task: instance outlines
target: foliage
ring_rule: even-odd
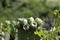
[[[20,24],[22,24],[23,28],[25,31],[22,30],[21,33],[24,34],[23,36],[26,35],[24,33],[26,33],[26,32],[29,33],[31,31],[31,32],[29,36],[31,35],[32,32],[32,35],[34,35],[34,37],[37,35],[37,36],[40,36],[38,37],[39,40],[40,38],[44,40],[46,40],[46,37],[47,37],[47,40],[56,40],[55,36],[57,35],[58,32],[60,33],[60,0],[54,0],[52,1],[52,0],[0,0],[0,23],[1,23],[2,29],[3,32],[12,32],[10,33],[12,35],[12,37],[14,37],[15,38],[16,31],[19,31],[20,32],[19,30],[21,30],[22,28],[20,29]],[[31,17],[32,16],[33,17],[33,22],[31,22],[29,23],[29,17]],[[50,30],[52,26],[52,30],[55,26],[57,30],[56,31],[52,31],[50,32]],[[17,18],[21,17],[20,18],[23,18],[24,19],[22,23],[21,20],[17,21]],[[5,20],[10,20],[11,24],[7,24],[7,23],[5,23]],[[44,19],[42,20],[43,22],[40,22],[41,20],[39,18]],[[23,25],[23,23],[25,24],[25,23],[27,23],[26,25]],[[39,18],[37,18],[37,20],[34,18],[39,17]],[[26,31],[29,30],[29,32]],[[27,18],[27,20],[25,20]],[[13,20],[15,20],[14,22]],[[46,29],[48,29],[47,31]],[[41,35],[43,35],[43,37]],[[28,21],[28,23],[27,22]],[[35,22],[35,21],[37,21]],[[40,23],[42,23],[40,24]],[[43,25],[43,24],[45,24]],[[17,29],[18,28],[18,30]],[[57,32],[57,31],[59,31]],[[25,32],[23,33],[23,32]],[[45,36],[47,36],[45,37]],[[38,19],[39,19],[39,20]],[[31,20],[30,21],[31,21]],[[52,20],[52,21],[51,21]],[[47,21],[47,22],[46,21]],[[20,22],[21,22],[21,23]],[[39,23],[40,22],[40,23]],[[20,24],[19,24],[20,23]],[[29,23],[29,24],[28,24]],[[26,26],[26,27],[25,27]],[[46,27],[45,27],[46,26]],[[30,30],[31,29],[31,30]],[[34,30],[33,29],[34,29]],[[38,30],[37,30],[38,29]],[[32,30],[33,30],[33,31]],[[23,31],[23,32],[22,32]],[[28,36],[28,35],[27,35]]]
[[[0,12],[0,14],[1,18],[0,16],[1,21],[3,21],[7,19],[14,20],[12,19],[16,20],[16,18],[21,17],[26,17],[24,18],[28,17],[32,17],[30,16],[37,17],[42,17],[43,18],[44,17],[45,18],[50,15],[49,14],[53,15],[52,14],[52,11],[54,11],[54,9],[60,9],[58,6],[59,2],[60,4],[59,0],[54,2],[55,1],[42,0],[24,0],[26,1],[22,0],[1,0],[0,3],[0,9],[1,7]],[[51,3],[50,2],[52,2],[52,6]],[[55,4],[55,2],[56,2],[56,3]],[[57,5],[57,3],[58,3],[58,4]],[[53,6],[54,5],[56,6]]]
[[[57,27],[51,27],[51,29],[50,30],[46,30],[43,26],[44,24],[43,20],[40,19],[39,17],[38,19],[35,20],[33,17],[27,18],[27,19],[26,18],[18,18],[18,21],[12,21],[12,22],[9,21],[7,20],[3,24],[0,25],[2,26],[2,30],[3,32],[10,32],[10,34],[13,38],[15,38],[16,32],[17,31],[19,36],[18,36],[18,40],[20,39],[23,40],[24,37],[25,40],[28,40],[29,39],[29,40],[31,39],[31,40],[35,39],[38,40],[41,39],[41,40],[57,40],[57,35],[58,35],[59,27],[57,31]],[[39,23],[37,23],[37,21],[39,21]],[[23,37],[23,35],[26,35]],[[36,22],[37,24],[35,24]],[[37,24],[39,24],[38,26]],[[36,35],[38,36],[36,37]],[[29,38],[27,39],[27,37]],[[10,29],[8,30],[8,29]],[[18,29],[18,31],[17,30]],[[33,36],[31,37],[31,36]],[[32,37],[34,37],[32,38]],[[42,25],[43,24],[43,25]],[[41,26],[40,25],[41,25]],[[22,38],[23,37],[23,38]],[[37,38],[37,39],[36,39]]]

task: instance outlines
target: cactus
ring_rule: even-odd
[[[40,18],[36,18],[35,20],[37,23],[38,28],[36,29],[40,30],[40,28],[42,28],[44,24],[44,20],[43,22]]]
[[[37,24],[34,19],[35,18],[31,17],[28,19],[28,21],[31,27],[36,28],[37,28]]]
[[[50,38],[51,40],[53,39],[53,40],[56,40],[54,38],[56,38],[57,32],[55,27],[53,28],[52,26],[51,30],[47,31],[43,26],[44,26],[44,21],[39,18],[35,18],[35,19],[33,17],[31,17],[27,19],[26,18],[19,18],[18,21],[13,21],[11,22],[11,21],[7,20],[4,23],[1,23],[1,25],[0,25],[0,40],[49,40]],[[50,37],[52,37],[52,39]],[[56,33],[54,34],[54,33]],[[50,22],[49,23],[50,23]],[[53,26],[53,25],[52,25]],[[37,34],[36,34],[37,33]],[[49,34],[49,35],[48,35]],[[53,36],[52,35],[53,35]]]
[[[26,30],[30,29],[29,28],[29,25],[23,25],[23,29]]]
[[[43,24],[44,26],[44,22],[39,18],[37,18],[34,20],[38,23],[37,24],[42,26]]]
[[[31,18],[28,18],[29,23],[34,22],[34,18],[33,17],[29,17]]]

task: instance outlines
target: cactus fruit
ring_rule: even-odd
[[[40,18],[36,18],[35,21],[36,21],[38,25],[43,25],[44,23]]]
[[[28,19],[28,21],[31,27],[37,28],[37,24],[34,19],[35,18],[31,17]]]
[[[27,24],[28,25],[23,25],[23,29],[26,30],[30,29],[29,28],[29,25]]]

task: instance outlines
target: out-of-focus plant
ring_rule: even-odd
[[[59,15],[59,10],[54,10],[53,12],[56,17],[60,16]]]
[[[11,31],[10,27],[10,23],[11,25],[10,21],[6,20],[4,24],[3,22],[3,26],[1,23],[2,29],[3,33],[4,31],[5,37],[5,38],[3,39],[8,40],[10,39],[10,29]]]
[[[5,40],[9,40],[11,36],[14,40],[16,32],[16,28],[13,26],[15,25],[10,22],[12,21],[7,20],[3,23],[1,23],[2,29],[3,33],[4,31],[5,36]]]
[[[60,34],[60,26],[58,26],[58,31]]]
[[[28,21],[31,27],[36,28],[37,28],[37,24],[34,19],[35,18],[31,17],[28,19]]]
[[[55,10],[53,11],[54,15],[54,24],[58,29],[60,25],[60,20],[59,22],[60,18],[59,16],[60,16],[59,10]]]
[[[18,18],[18,20],[16,21],[13,20],[13,21],[6,20],[4,23],[1,23],[2,29],[2,31],[4,31],[6,37],[4,38],[7,40],[10,39],[11,36],[13,39],[14,40],[16,37],[16,33],[21,33],[23,34],[20,34],[20,37],[23,38],[21,36],[24,35],[26,35],[28,36],[24,36],[25,37],[29,36],[27,37],[31,38],[29,35],[27,35],[28,34],[26,33],[31,34],[34,36],[36,36],[36,35],[40,38],[38,39],[45,40],[57,40],[58,31],[60,32],[59,29],[60,30],[58,26],[58,28],[53,26],[53,24],[50,25],[52,26],[54,27],[52,27],[48,30],[47,31],[45,27],[44,26],[45,22],[41,19],[39,18],[35,18],[35,19],[32,17],[28,18]],[[48,23],[50,24],[51,22],[49,19]],[[26,34],[24,34],[23,32],[25,32]],[[48,27],[50,27],[49,25]],[[6,38],[8,37],[8,39]],[[18,27],[18,28],[17,29],[17,27]],[[33,33],[30,33],[31,32]],[[10,36],[8,36],[8,35],[9,35]],[[32,39],[33,39],[34,38],[32,38]],[[57,30],[57,29],[58,29],[58,30]]]
[[[34,34],[39,36],[42,40],[57,40],[57,36],[58,32],[55,27],[53,28],[49,31],[45,30],[42,30],[34,32]]]
[[[34,32],[34,34],[39,36],[42,40],[46,40],[48,35],[47,36],[48,32],[44,30],[45,31],[40,30],[42,31],[38,31]]]
[[[2,29],[3,31],[7,31],[7,33],[10,29],[10,23],[11,25],[10,21],[6,20],[4,24],[3,22],[3,25],[1,24],[3,28]],[[8,31],[8,29],[9,29],[9,30]]]
[[[24,30],[28,30],[30,28],[28,22],[26,18],[20,18],[17,20],[21,23],[19,24],[22,25]]]
[[[43,27],[44,23],[45,22],[41,20],[43,19],[37,18],[34,20],[37,22],[38,30],[42,27]]]

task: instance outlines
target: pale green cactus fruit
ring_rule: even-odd
[[[20,18],[18,19],[20,23],[20,25],[22,25],[24,30],[28,30],[30,28],[28,22],[29,21],[25,18]]]
[[[5,20],[5,23],[9,25],[10,24],[12,23],[8,20]]]
[[[42,26],[43,28],[44,22],[42,19],[38,18],[35,19],[35,20],[37,23],[38,29],[41,29]]]
[[[28,24],[28,23],[27,19],[24,19],[23,22],[24,25]]]
[[[25,30],[29,30],[30,26],[28,23],[27,25],[23,25],[23,29]]]
[[[35,18],[32,17],[28,18],[28,19],[30,26],[35,27],[33,28],[37,28],[37,24],[34,19]]]
[[[27,19],[23,18],[18,18],[18,21],[23,25],[29,24],[28,23]]]
[[[18,21],[21,22],[25,19],[23,18],[18,18]]]
[[[12,24],[15,25],[18,23],[14,20],[12,20]]]
[[[37,28],[37,23],[36,22],[32,22],[30,25],[35,28]]]
[[[34,22],[34,18],[33,17],[29,17],[31,18],[28,18],[29,23]]]
[[[44,23],[42,19],[38,18],[36,18],[35,21],[36,21],[38,25],[43,25]]]

